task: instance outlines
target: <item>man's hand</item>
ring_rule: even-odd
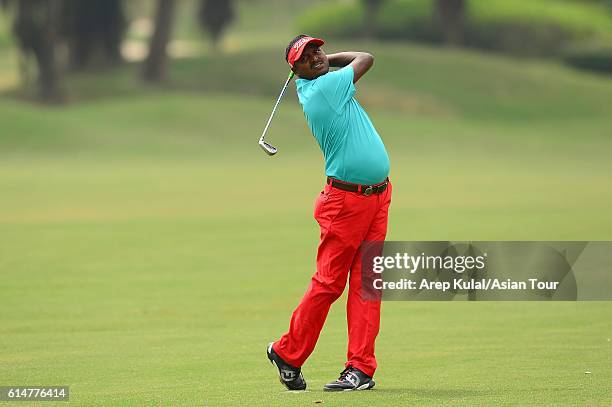
[[[350,65],[353,67],[354,73],[353,83],[355,83],[373,66],[374,58],[371,54],[362,52],[342,52],[338,53],[327,55],[330,67],[344,67]]]

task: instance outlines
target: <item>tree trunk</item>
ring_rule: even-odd
[[[61,78],[56,56],[56,52],[61,2],[54,0],[19,0],[15,24],[14,28],[22,50],[26,55],[32,53],[35,57],[38,69],[38,82],[40,98],[46,103],[55,103],[63,101],[64,97],[61,87]]]
[[[435,12],[437,20],[441,29],[444,41],[447,45],[456,46],[462,45],[464,40],[464,25],[466,9],[466,0],[436,0],[435,5]]]
[[[364,14],[363,29],[362,33],[364,38],[371,39],[375,37],[376,33],[376,23],[378,13],[382,0],[364,0]]]
[[[233,20],[235,16],[233,0],[202,0],[198,17],[199,18],[200,26],[210,34],[213,50],[218,50],[219,43],[226,28]]]
[[[98,67],[102,65],[113,65],[122,62],[120,50],[121,43],[125,31],[126,25],[122,0],[65,0],[65,7],[63,11],[63,34],[67,39],[70,46],[70,56],[72,67],[78,69],[86,68],[91,66]]]
[[[158,82],[162,80],[166,77],[168,60],[167,49],[171,36],[176,8],[176,0],[158,0],[155,23],[155,29],[150,41],[148,56],[144,63],[142,74],[144,80],[152,82]]]

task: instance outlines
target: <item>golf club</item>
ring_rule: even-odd
[[[266,154],[271,156],[277,153],[278,149],[265,141],[264,139],[273,117],[280,102],[287,88],[289,83],[294,76],[294,72],[291,71],[283,87],[274,107],[265,127],[261,136],[259,140],[259,144]]]

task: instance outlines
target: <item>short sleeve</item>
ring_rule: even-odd
[[[338,111],[354,96],[356,90],[353,83],[354,73],[353,67],[349,65],[343,68],[326,74],[318,78],[317,79],[320,90],[334,109]]]

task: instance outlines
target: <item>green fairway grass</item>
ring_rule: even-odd
[[[323,394],[322,387],[342,370],[347,346],[343,297],[333,307],[317,348],[303,369],[310,390],[298,393],[284,392],[264,354],[267,343],[280,337],[314,270],[318,228],[312,216],[314,200],[324,184],[323,161],[298,106],[292,84],[267,137],[280,151],[273,159],[264,155],[256,143],[287,72],[279,53],[267,48],[173,63],[170,83],[159,89],[135,83],[136,67],[129,66],[97,76],[94,84],[86,74],[68,80],[72,105],[48,108],[25,101],[23,91],[6,90],[0,101],[0,385],[69,385],[71,401],[77,405],[327,405],[610,405],[612,401],[612,306],[609,302],[541,303],[384,303],[378,351],[377,388],[367,393]],[[612,240],[612,138],[612,81],[547,64],[408,45],[370,43],[363,47],[376,55],[376,67],[358,86],[357,97],[365,104],[390,153],[394,188],[388,239],[395,240]]]

